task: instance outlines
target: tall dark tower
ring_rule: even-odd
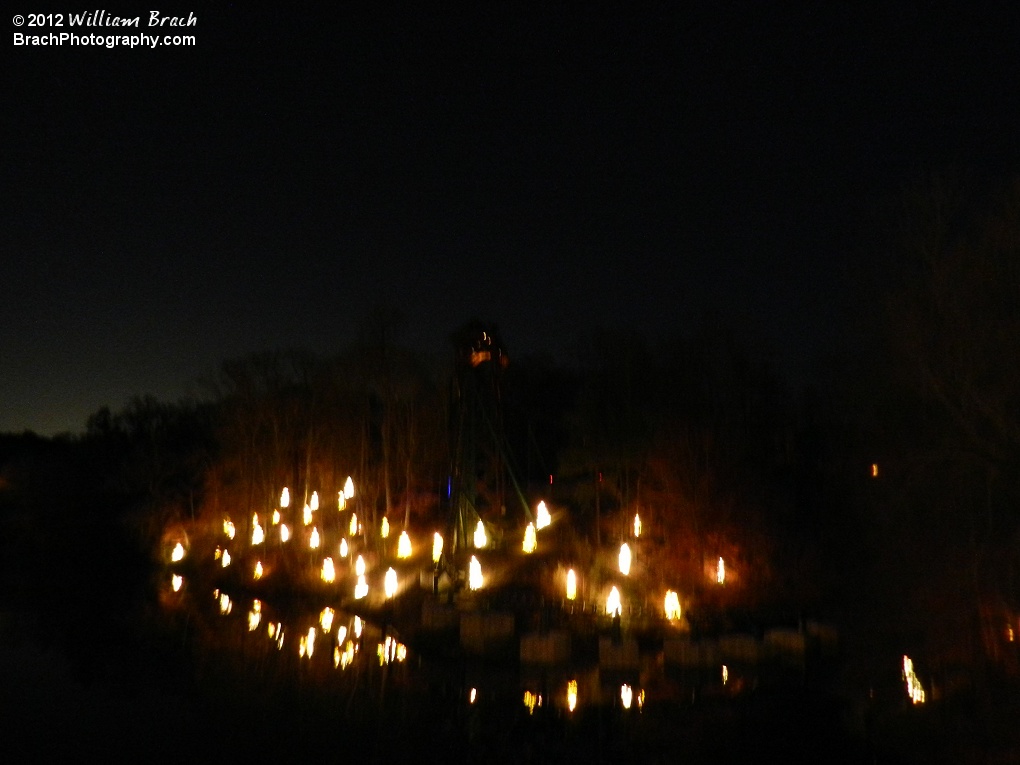
[[[456,355],[452,413],[453,463],[451,471],[450,502],[453,529],[451,553],[472,545],[473,532],[480,518],[490,529],[500,532],[509,523],[516,523],[518,519],[517,506],[529,517],[530,511],[513,475],[509,451],[504,432],[501,383],[509,359],[495,325],[476,321],[463,327],[453,335]],[[512,510],[508,512],[508,497]]]

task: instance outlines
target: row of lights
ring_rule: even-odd
[[[635,694],[633,689],[629,684],[623,683],[620,688],[620,700],[624,709],[630,709],[636,699],[639,710],[643,708],[645,701],[645,692],[642,688]],[[523,704],[528,710],[529,715],[534,713],[536,707],[541,708],[543,704],[543,695],[525,689],[523,696]],[[572,679],[567,682],[566,691],[566,704],[569,712],[574,712],[577,706],[578,696],[578,684],[576,679]],[[474,704],[477,699],[477,688],[471,688],[469,692],[469,703]]]

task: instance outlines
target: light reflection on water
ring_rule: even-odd
[[[547,761],[586,761],[581,753],[601,755],[604,746],[627,762],[626,746],[673,747],[694,739],[707,746],[708,730],[736,730],[742,713],[733,713],[761,685],[763,668],[721,661],[686,667],[664,662],[662,646],[642,646],[637,663],[611,669],[599,663],[598,641],[585,652],[576,633],[569,657],[558,663],[528,664],[510,654],[499,657],[469,657],[461,650],[437,651],[436,644],[457,642],[456,629],[425,641],[420,624],[405,634],[387,626],[380,613],[327,593],[296,595],[226,586],[215,592],[190,576],[180,591],[172,592],[169,576],[160,585],[168,613],[189,624],[189,645],[196,665],[222,667],[254,679],[249,683],[232,683],[231,689],[255,699],[289,699],[270,709],[256,705],[260,719],[274,719],[281,707],[294,708],[293,699],[311,699],[298,704],[301,711],[316,710],[323,716],[302,723],[307,731],[340,721],[358,731],[396,730],[409,726],[448,751],[465,746],[467,762],[484,755],[493,740],[508,742],[504,758],[549,746],[554,747]],[[647,750],[660,757],[665,748]]]
[[[198,650],[227,650],[252,659],[253,671],[266,672],[266,662],[278,662],[274,675],[282,680],[330,683],[330,677],[354,670],[401,665],[405,685],[424,693],[435,687],[460,687],[455,696],[464,708],[475,706],[525,710],[529,716],[543,711],[574,716],[589,708],[608,708],[622,714],[640,714],[647,703],[689,705],[701,699],[734,698],[758,686],[756,669],[721,664],[714,667],[682,668],[662,665],[661,654],[643,657],[640,667],[615,671],[600,667],[597,660],[576,659],[557,665],[518,665],[514,661],[500,664],[472,659],[433,661],[407,646],[393,630],[333,603],[322,602],[298,612],[280,607],[269,598],[213,590],[203,599],[194,598],[173,578],[170,587],[179,604],[208,626]]]

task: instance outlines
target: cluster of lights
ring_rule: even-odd
[[[523,698],[523,702],[528,711],[532,715],[536,706],[541,707],[542,705],[542,695],[535,694],[528,690],[525,690]]]
[[[301,637],[299,645],[299,656],[302,658],[312,658],[314,651],[314,647],[317,631],[313,626],[308,631],[307,635]]]
[[[535,523],[527,523],[522,545],[525,554],[537,550],[537,531],[551,524],[551,518],[544,502],[539,502]],[[333,654],[335,666],[349,666],[358,647],[351,641],[346,641],[347,627],[340,627]],[[908,695],[915,704],[924,703],[925,693],[909,658],[903,656],[903,673]],[[406,648],[390,637],[378,647],[380,663],[404,660]],[[665,618],[671,621],[680,619],[682,613],[678,593],[667,589],[664,604]],[[366,565],[363,556],[358,556],[355,565],[358,581],[354,591],[356,600],[367,596]],[[470,590],[479,590],[484,583],[480,561],[473,555],[470,560],[468,582]],[[622,614],[621,594],[613,585],[606,601],[606,615],[617,616]],[[300,640],[299,655],[310,658],[313,654],[317,630],[313,626]],[[633,558],[630,545],[624,542],[619,549],[619,571],[629,576]],[[642,690],[637,696],[631,687],[624,683],[620,690],[623,707],[629,710],[636,697],[640,708],[645,698]],[[398,585],[397,573],[391,566],[384,576],[385,598],[395,597]],[[409,559],[412,554],[410,538],[406,530],[401,532],[397,546],[397,558]],[[256,599],[248,616],[248,630],[255,631],[261,625],[262,604]],[[304,507],[304,523],[310,526],[320,505],[317,493],[313,491],[310,502]],[[479,519],[474,532],[474,546],[480,550],[489,544],[484,522]],[[333,558],[327,557],[322,561],[321,579],[329,584],[336,580]],[[577,574],[570,568],[566,575],[566,598],[573,601],[577,596]],[[251,545],[264,543],[265,533],[255,513],[252,522]],[[577,680],[567,682],[566,701],[568,709],[573,712],[577,704]],[[349,497],[353,497],[353,481],[348,477],[344,492],[338,492],[338,509],[343,510]],[[438,564],[443,552],[443,536],[437,532],[433,536],[432,559]],[[269,623],[269,635],[282,649],[284,625]],[[327,634],[332,627],[333,609],[325,608],[320,617],[321,630]],[[542,704],[542,696],[525,691],[524,702],[530,712]],[[281,543],[290,538],[290,528],[280,522],[280,512],[273,512],[273,525],[279,524]],[[228,595],[217,592],[220,612],[225,615],[231,612],[232,604]],[[726,582],[725,560],[719,556],[714,579],[721,585]],[[187,549],[178,541],[171,552],[171,561],[178,562],[184,559]],[[317,526],[312,526],[308,545],[315,550],[323,540]],[[235,539],[236,529],[228,517],[223,522],[223,533],[229,539]],[[216,547],[216,556],[226,568],[230,563],[230,553],[224,548]],[[641,517],[636,513],[633,518],[633,538],[639,538],[642,532]],[[390,523],[384,515],[379,526],[380,537],[388,539]],[[351,547],[345,537],[339,544],[339,553],[344,559],[351,554]],[[352,535],[362,531],[356,515],[351,513],[349,529]],[[183,588],[184,578],[175,574],[170,581],[175,592]],[[279,506],[286,508],[290,503],[289,490],[284,487]],[[254,578],[259,579],[264,573],[260,560],[255,566]],[[361,619],[355,616],[354,629],[360,639]],[[729,679],[726,665],[721,668],[723,685]],[[476,691],[471,688],[471,703],[475,701]]]
[[[902,664],[902,671],[903,679],[906,685],[907,696],[911,699],[912,703],[916,705],[925,703],[925,692],[919,678],[915,672],[912,660],[904,654]]]
[[[356,646],[352,640],[347,640],[342,652],[339,643],[334,649],[334,666],[344,670],[353,662],[356,651]]]
[[[387,636],[384,643],[380,643],[377,649],[380,665],[395,662],[402,662],[406,659],[407,651],[406,647],[391,637]]]

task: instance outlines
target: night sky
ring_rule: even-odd
[[[781,368],[798,376],[842,336],[855,270],[869,264],[869,214],[929,172],[958,169],[994,181],[1020,171],[1020,15],[1008,6],[880,3],[881,11],[847,3],[700,5],[670,2],[613,12],[596,5],[532,10],[486,3],[440,11],[417,4],[356,11],[247,3],[162,9],[166,15],[195,13],[197,46],[131,50],[90,47],[14,47],[14,27],[9,16],[3,79],[3,277],[0,281],[0,431],[81,432],[91,412],[146,393],[175,401],[222,360],[261,350],[303,346],[326,355],[352,341],[372,307],[398,308],[407,318],[405,341],[427,352],[444,350],[452,330],[475,316],[498,323],[511,356],[545,351],[566,364],[581,334],[599,326],[635,328],[653,339],[689,328],[706,314],[721,316],[749,337],[766,338]],[[148,12],[108,6],[108,14],[147,19]]]

